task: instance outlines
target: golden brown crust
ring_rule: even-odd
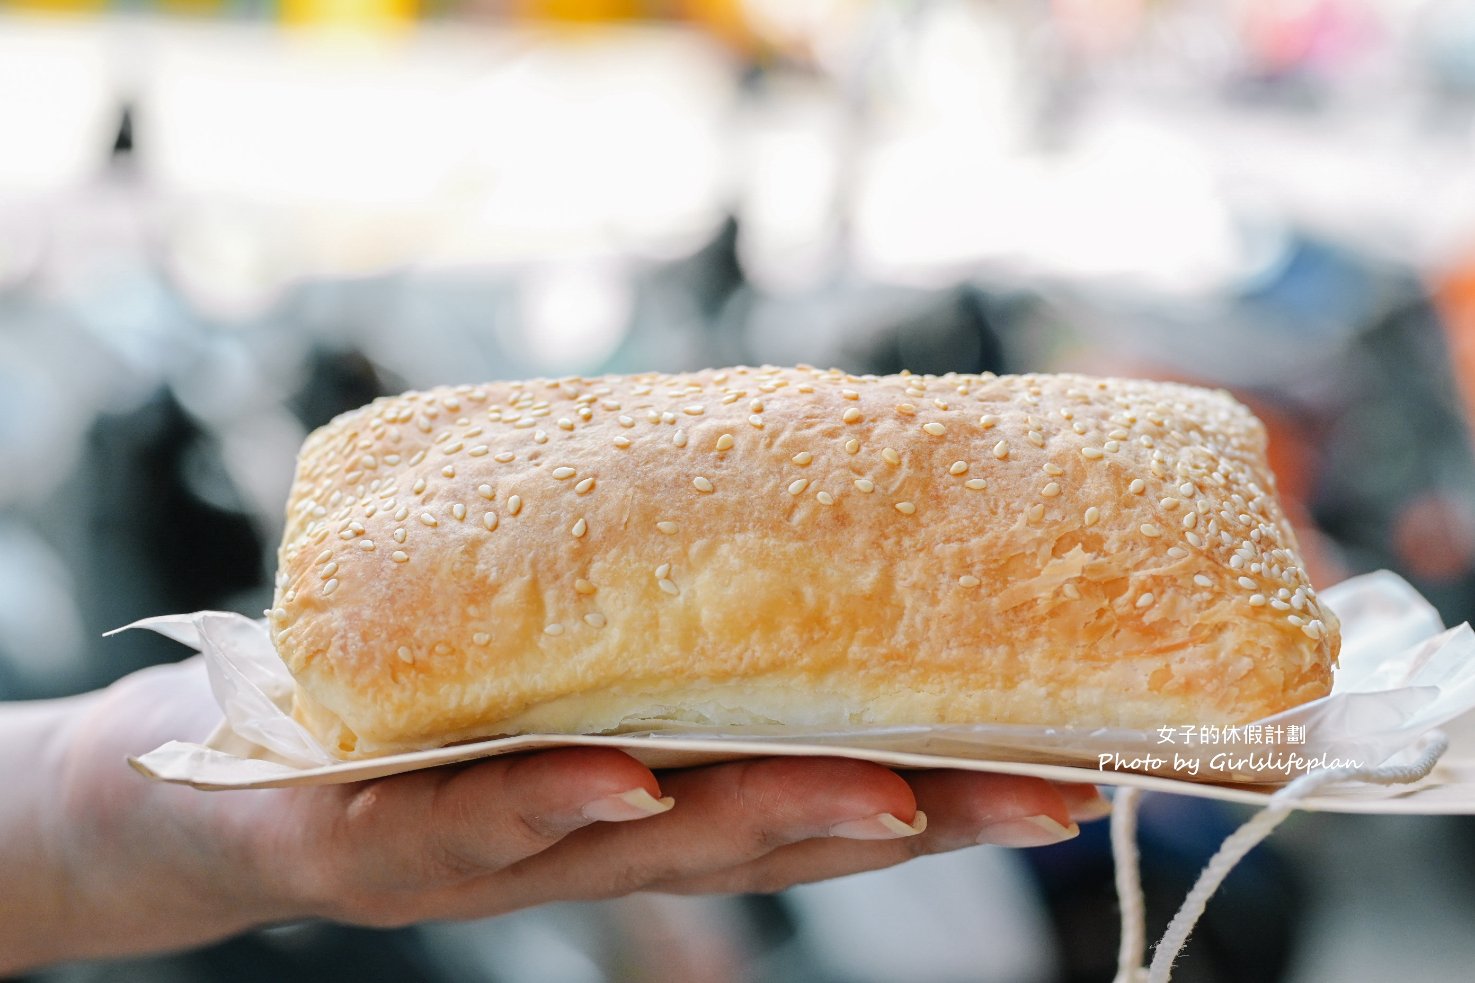
[[[593,731],[659,720],[829,725],[975,722],[1141,726],[1242,723],[1326,694],[1339,642],[1337,621],[1312,592],[1265,463],[1263,428],[1228,394],[1179,385],[1070,376],[851,376],[833,370],[764,368],[462,386],[381,399],[314,432],[304,446],[292,492],[271,626],[277,648],[298,682],[297,714],[339,755],[364,756],[513,731]]]

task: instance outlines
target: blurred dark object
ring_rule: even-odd
[[[1186,983],[1273,983],[1287,978],[1304,917],[1304,893],[1298,872],[1282,859],[1273,843],[1255,849],[1234,869],[1207,909],[1175,966],[1174,980]],[[1027,851],[1023,855],[1036,874],[1056,927],[1063,966],[1059,983],[1111,983],[1115,975],[1119,928],[1108,822],[1084,825],[1080,837],[1056,846]],[[1212,801],[1149,794],[1142,803],[1139,843],[1149,945],[1159,938],[1207,862],[1246,817],[1245,811]]]

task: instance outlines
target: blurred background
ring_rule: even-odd
[[[257,614],[265,607],[295,450],[307,430],[379,394],[414,387],[533,376],[803,361],[861,372],[1081,371],[1178,379],[1231,388],[1269,423],[1274,462],[1319,586],[1381,566],[1401,572],[1457,624],[1475,609],[1475,7],[1460,0],[558,0],[0,0],[0,699],[44,698],[95,687],[184,650],[139,632],[103,641],[101,632],[141,617],[215,607]],[[271,930],[185,956],[54,968],[34,981],[362,980],[761,983],[1081,983],[1110,980],[1117,922],[1104,827],[1056,848],[1015,853],[987,847],[773,896],[559,905],[486,922],[381,932],[317,925]],[[1475,825],[1464,819],[1299,816],[1252,856],[1212,904],[1175,979],[1304,983],[1468,980],[1475,971]],[[1145,800],[1143,835],[1153,935],[1242,812],[1160,796]]]

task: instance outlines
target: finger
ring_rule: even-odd
[[[1098,820],[1110,815],[1112,808],[1112,802],[1103,795],[1098,787],[1087,784],[1073,784],[1057,783],[1055,787],[1066,801],[1070,818],[1078,824]]]
[[[875,838],[912,836],[925,823],[909,785],[892,770],[867,762],[820,758],[768,758],[666,773],[661,781],[679,804],[670,812],[644,823],[583,829],[565,838],[556,850],[536,855],[441,899],[451,917],[470,917],[515,895],[528,905],[558,899],[590,899],[620,896],[656,883],[698,877],[746,863],[789,843],[819,836]]]
[[[929,817],[929,827],[918,837],[869,844],[832,838],[818,838],[778,848],[763,856],[727,870],[651,885],[652,889],[677,893],[769,893],[795,885],[888,867],[920,855],[944,852],[991,840],[1002,824],[1022,822],[1025,829],[1044,833],[1038,817],[1043,817],[1057,828],[1057,841],[1070,838],[1077,831],[1068,814],[1067,799],[1060,788],[1038,779],[975,772],[941,771],[907,773],[920,807]]]
[[[977,773],[952,770],[917,772],[909,778],[920,800],[925,800],[939,819],[934,825],[933,840],[947,850],[976,843],[1021,847],[1047,845],[1077,836],[1080,830],[1071,818],[1069,805],[1060,788],[1041,779],[1017,776],[989,775],[989,781],[980,781]]]
[[[305,821],[316,833],[301,855],[321,858],[314,875],[332,893],[422,889],[485,874],[546,850],[573,830],[595,823],[648,818],[670,809],[653,774],[623,751],[603,748],[566,748],[490,759],[458,768],[424,770],[334,790],[338,795],[318,801]]]

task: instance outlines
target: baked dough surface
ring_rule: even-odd
[[[461,386],[380,399],[313,432],[299,456],[269,623],[276,648],[297,681],[295,712],[333,753],[357,758],[512,732],[595,732],[665,721],[836,726],[933,723],[1013,723],[1151,728],[1166,724],[1239,724],[1327,694],[1339,643],[1338,623],[1312,591],[1265,461],[1262,425],[1228,394],[1181,385],[1064,375],[857,377],[834,371],[769,367]]]

